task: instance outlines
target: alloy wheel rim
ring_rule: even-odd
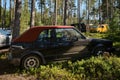
[[[38,58],[33,56],[26,58],[24,62],[24,66],[26,69],[31,68],[35,68],[39,67],[39,65],[40,63]]]

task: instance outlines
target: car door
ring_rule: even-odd
[[[73,28],[68,28],[70,29],[56,29],[57,44],[58,44],[57,48],[58,52],[59,53],[61,58],[70,59],[74,59],[86,56],[87,55],[84,53],[88,53],[88,49],[87,46],[89,43],[89,42],[80,32]]]

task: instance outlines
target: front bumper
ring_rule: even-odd
[[[113,47],[109,47],[111,48],[107,48],[107,52],[109,52],[111,53],[117,50]]]

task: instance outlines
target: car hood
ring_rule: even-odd
[[[104,44],[106,46],[112,46],[113,44],[114,43],[110,40],[106,39],[100,39],[90,38],[92,39],[87,39],[89,40],[91,45],[95,46],[97,44]]]

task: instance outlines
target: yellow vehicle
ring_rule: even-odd
[[[102,25],[98,25],[97,30],[96,28],[97,32],[102,32],[100,33],[104,32],[107,32],[109,28],[108,25],[109,24],[100,24]]]
[[[90,32],[97,32],[97,26],[90,26]]]

